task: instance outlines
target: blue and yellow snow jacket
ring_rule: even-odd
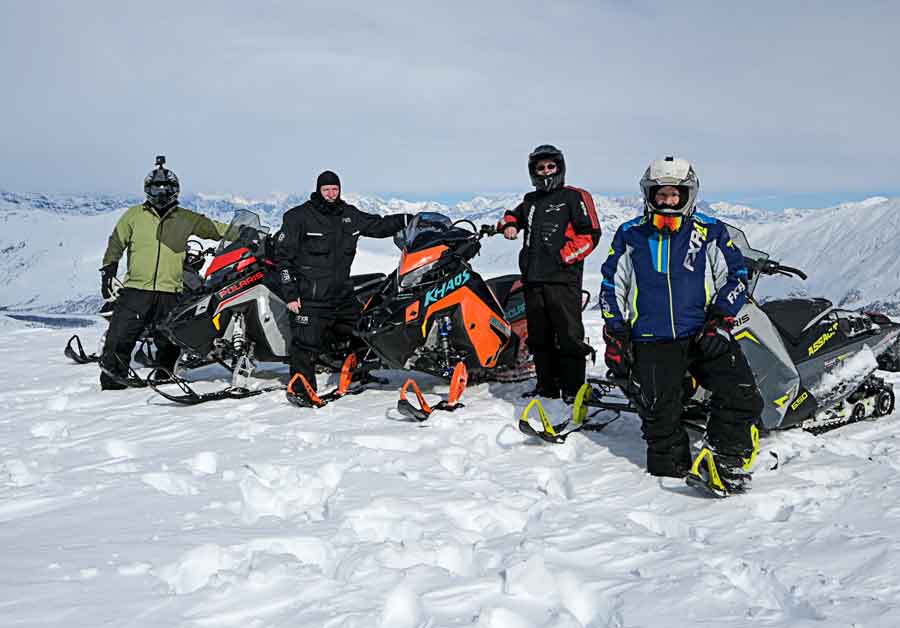
[[[724,223],[696,211],[675,234],[662,234],[641,217],[622,224],[615,233],[608,257],[602,267],[601,305],[605,323],[617,332],[630,327],[632,340],[639,342],[691,337],[701,329],[705,321],[707,309],[711,307],[727,315],[735,316],[746,300],[747,271],[742,253],[734,244]]]

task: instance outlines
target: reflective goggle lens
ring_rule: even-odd
[[[682,227],[683,217],[680,215],[668,215],[653,213],[651,216],[651,223],[657,230],[662,231],[676,232]]]

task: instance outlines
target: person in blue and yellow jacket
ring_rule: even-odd
[[[742,254],[731,239],[725,224],[695,210],[700,181],[688,160],[668,157],[651,163],[640,182],[644,203],[644,215],[622,224],[614,235],[608,258],[602,266],[601,305],[604,317],[605,361],[615,376],[630,379],[636,388],[636,401],[642,421],[642,432],[647,445],[647,470],[654,476],[686,477],[692,468],[688,436],[681,422],[683,383],[688,372],[711,394],[711,413],[707,434],[710,463],[716,467],[721,492],[739,492],[750,487],[749,461],[754,453],[753,430],[763,406],[750,368],[731,332],[736,315],[746,300],[747,271]]]

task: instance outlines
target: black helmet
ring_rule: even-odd
[[[658,229],[671,232],[680,229],[683,220],[693,215],[700,186],[699,180],[691,164],[685,159],[668,156],[663,159],[651,162],[640,181],[640,185],[644,202],[644,215]],[[657,206],[655,200],[657,193],[662,187],[673,186],[679,191],[680,201],[674,206]]]
[[[146,202],[157,210],[166,211],[177,204],[180,190],[180,183],[174,172],[163,167],[165,162],[165,157],[159,156],[156,161],[157,167],[144,178],[144,189],[146,197]]]
[[[566,166],[563,154],[557,147],[550,145],[540,145],[533,150],[528,158],[528,168],[531,181],[535,188],[540,191],[550,191],[561,187],[564,183]],[[535,171],[535,167],[538,161],[547,159],[553,160],[557,165],[557,171],[551,175],[540,175]]]

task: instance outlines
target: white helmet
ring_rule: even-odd
[[[699,180],[691,164],[685,159],[668,156],[663,159],[651,162],[640,181],[640,185],[644,201],[644,213],[649,220],[653,215],[690,217],[694,212],[700,186]],[[673,186],[677,188],[680,194],[680,202],[674,206],[655,206],[655,196],[659,189],[666,186]]]

